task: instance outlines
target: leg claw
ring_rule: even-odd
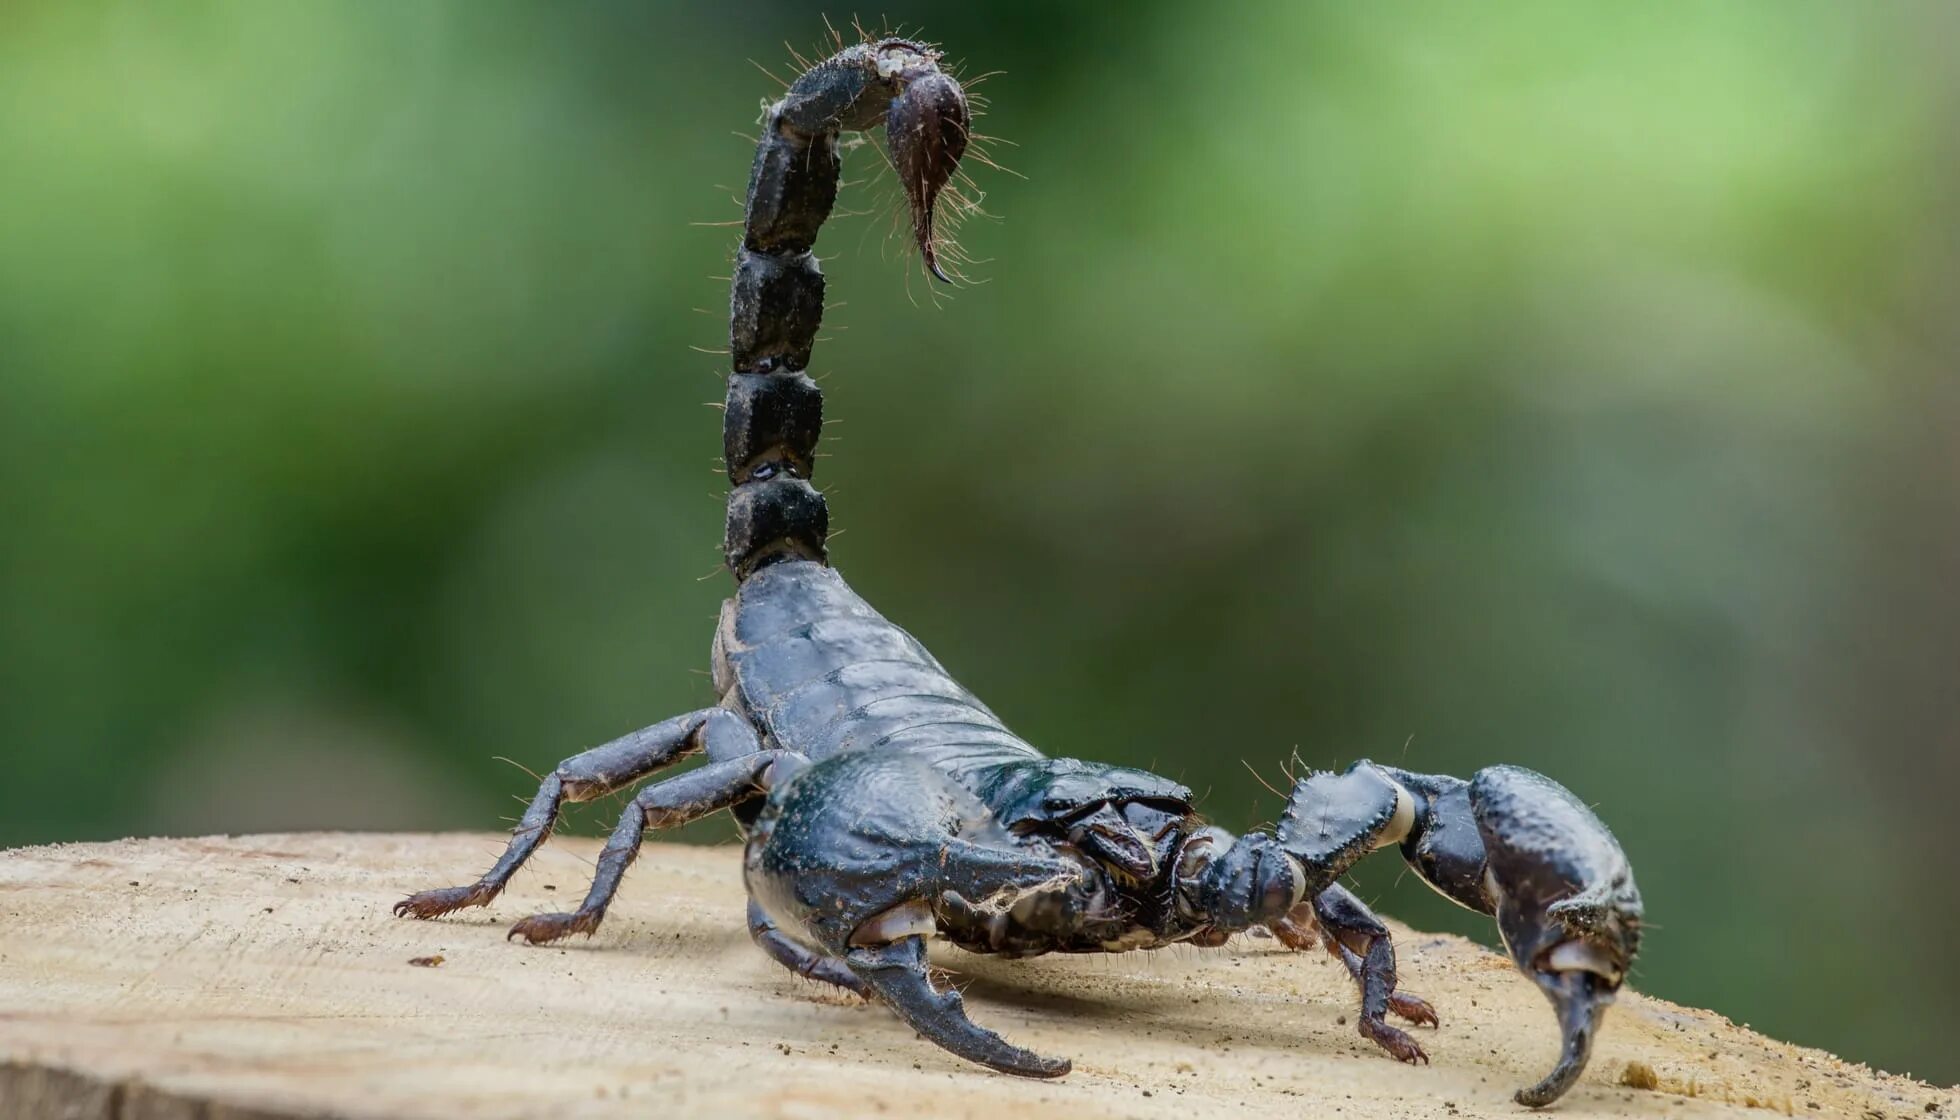
[[[517,922],[507,934],[507,941],[522,937],[530,944],[537,945],[554,941],[574,933],[582,933],[590,936],[600,923],[598,914],[579,913],[551,913],[531,915]]]
[[[487,904],[496,893],[477,885],[444,888],[419,892],[395,904],[392,912],[398,917],[411,917],[421,920],[433,919],[458,909]]]
[[[1425,1051],[1406,1032],[1382,1022],[1372,1022],[1364,1018],[1360,1023],[1360,1033],[1379,1045],[1398,1061],[1414,1064],[1418,1063],[1429,1064],[1429,1059]]]
[[[1396,992],[1389,996],[1389,1010],[1399,1017],[1413,1024],[1440,1028],[1440,1020],[1433,1006],[1422,997],[1410,993]]]

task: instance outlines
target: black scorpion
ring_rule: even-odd
[[[724,554],[738,586],[723,607],[711,655],[720,704],[661,722],[565,760],[542,782],[500,860],[473,885],[415,893],[395,910],[422,919],[491,901],[550,832],[562,804],[607,795],[697,752],[706,764],[638,792],[603,849],[589,894],[575,912],[527,916],[510,933],[534,944],[596,929],[647,829],[676,826],[728,808],[744,830],[749,929],[762,950],[793,971],[882,1001],[926,1038],[962,1057],[1012,1075],[1060,1077],[1071,1064],[1017,1047],[968,1020],[958,993],[934,986],[925,943],[934,933],[968,950],[1008,956],[1222,945],[1232,934],[1263,926],[1293,949],[1325,943],[1359,982],[1359,1032],[1402,1061],[1428,1060],[1420,1045],[1385,1017],[1437,1024],[1426,1001],[1398,990],[1394,951],[1387,927],[1337,880],[1363,853],[1395,843],[1417,874],[1449,899],[1494,917],[1513,961],[1553,1002],[1564,1042],[1555,1070],[1516,1099],[1534,1107],[1555,1101],[1582,1072],[1603,1007],[1611,1002],[1637,950],[1642,906],[1623,852],[1595,815],[1563,787],[1529,770],[1497,765],[1466,781],[1359,762],[1342,774],[1315,773],[1296,784],[1277,829],[1234,836],[1198,816],[1190,789],[1146,771],[1042,755],[951,676],[918,641],[875,611],[827,564],[827,501],[810,482],[821,425],[821,392],[806,372],[824,304],[824,279],[812,248],[838,194],[840,132],[882,125],[926,267],[941,278],[933,210],[968,146],[967,96],[927,44],[890,37],[849,46],[802,74],[766,114],[750,180],[731,297],[731,357],[723,434],[728,492]]]

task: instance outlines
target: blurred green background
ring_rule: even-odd
[[[892,179],[871,147],[849,156],[850,208],[824,234],[834,305],[815,369],[829,375],[834,556],[860,589],[1050,752],[1153,765],[1194,785],[1229,827],[1271,820],[1284,759],[1331,766],[1363,755],[1460,775],[1501,759],[1544,769],[1594,801],[1633,855],[1654,924],[1635,984],[1896,1071],[1960,1079],[1960,813],[1960,591],[1960,315],[1960,8],[1945,4],[1301,4],[922,4],[900,12],[986,79],[993,156],[1025,177],[974,167],[990,214],[963,229],[977,283],[936,300],[894,226]],[[756,117],[788,55],[824,42],[819,8],[785,4],[15,3],[0,11],[0,844],[214,830],[496,827],[539,771],[581,747],[712,699],[704,668],[720,598],[718,430],[727,260]],[[1360,870],[1363,893],[1414,924],[1490,936],[1383,859]]]

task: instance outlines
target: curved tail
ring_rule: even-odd
[[[911,208],[913,232],[928,269],[942,280],[934,239],[934,206],[967,147],[968,109],[960,85],[938,68],[939,52],[910,40],[889,39],[850,46],[805,72],[767,112],[748,186],[744,230],[731,288],[730,371],[724,426],[725,462],[730,483],[723,553],[738,582],[762,566],[787,558],[825,562],[828,517],[825,499],[809,482],[822,423],[822,392],[805,373],[823,312],[824,279],[812,249],[836,199],[839,174],[838,133],[885,124],[891,159]]]

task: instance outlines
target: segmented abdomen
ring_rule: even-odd
[[[730,605],[718,638],[718,652],[749,715],[781,745],[815,759],[854,749],[903,750],[957,776],[1005,760],[1038,756],[1038,751],[1008,730],[991,710],[951,677],[918,641],[883,617],[856,595],[834,570],[813,562],[786,562],[768,566],[747,579]]]

